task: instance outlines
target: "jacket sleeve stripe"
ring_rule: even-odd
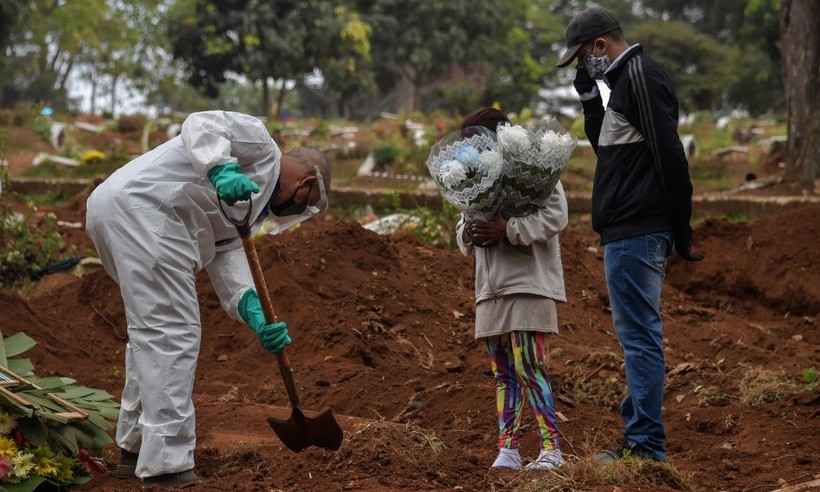
[[[665,178],[661,164],[659,149],[651,105],[644,74],[641,58],[639,55],[629,61],[629,75],[632,83],[631,85],[637,101],[642,124],[646,133],[645,138],[649,144],[659,181],[663,190],[666,190]]]

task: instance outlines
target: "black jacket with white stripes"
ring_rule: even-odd
[[[586,133],[598,157],[594,180],[592,211],[593,228],[600,234],[603,243],[656,232],[673,232],[676,250],[684,257],[689,257],[691,242],[692,185],[690,179],[687,160],[677,132],[678,118],[678,102],[670,79],[660,66],[644,54],[640,45],[630,47],[608,70],[606,76],[611,92],[606,111],[596,90],[593,98],[583,101]]]

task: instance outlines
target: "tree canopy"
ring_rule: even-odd
[[[92,110],[96,110],[97,93],[109,95],[112,110],[124,85],[142,92],[148,102],[163,110],[191,110],[219,102],[249,108],[263,115],[288,110],[362,118],[382,111],[423,110],[464,111],[479,104],[498,104],[513,112],[536,104],[540,88],[566,83],[572,73],[553,68],[570,16],[592,3],[605,6],[619,18],[629,41],[639,41],[675,78],[685,111],[744,107],[754,113],[776,111],[783,106],[782,60],[779,48],[781,0],[521,0],[276,0],[7,0],[0,4],[0,69],[0,105],[29,100],[68,106],[67,83],[78,76],[93,87]]]

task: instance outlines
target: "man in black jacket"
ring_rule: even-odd
[[[595,7],[574,16],[567,30],[567,47],[558,66],[566,66],[578,59],[575,87],[583,103],[586,133],[597,155],[592,202],[592,223],[603,244],[605,269],[615,329],[624,352],[626,378],[629,392],[620,409],[624,423],[624,442],[620,448],[597,455],[600,460],[608,461],[631,455],[660,460],[666,460],[665,432],[661,414],[665,375],[662,322],[660,304],[666,261],[673,247],[685,260],[694,261],[701,259],[691,251],[692,188],[686,158],[677,132],[678,102],[668,74],[644,53],[640,44],[627,44],[616,19],[606,10]],[[595,79],[604,81],[612,90],[605,110]]]

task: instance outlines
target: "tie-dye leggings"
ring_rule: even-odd
[[[486,338],[486,343],[496,383],[497,408],[499,432],[499,448],[517,448],[520,435],[520,429],[525,392],[535,415],[542,441],[543,450],[557,449],[559,433],[557,429],[554,399],[548,378],[546,365],[547,355],[546,338],[547,334],[539,332],[515,331],[508,334]]]

